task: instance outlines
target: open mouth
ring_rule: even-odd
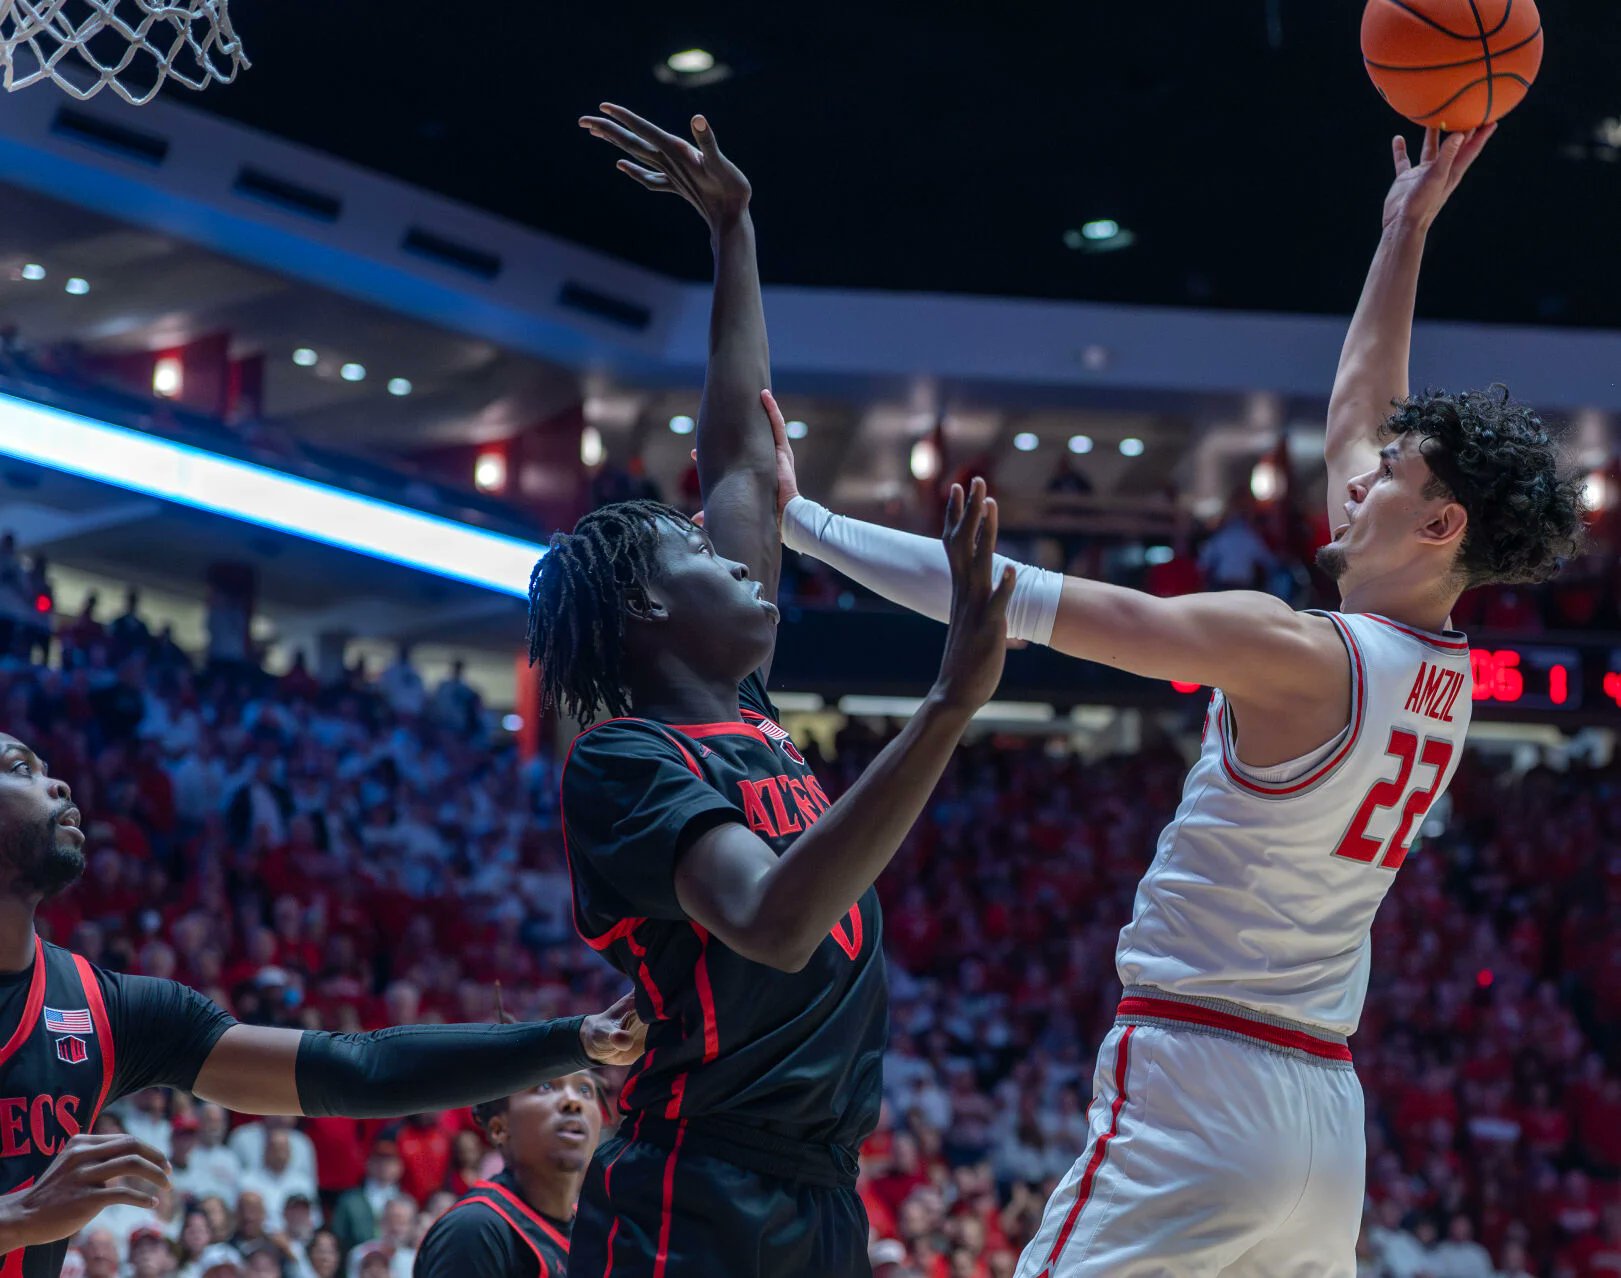
[[[1337,541],[1349,531],[1350,523],[1343,523],[1335,528],[1331,540]]]
[[[81,827],[82,815],[77,807],[71,807],[58,814],[55,820],[59,828],[72,831],[75,836],[82,842],[85,836]]]
[[[556,1129],[556,1133],[559,1137],[571,1142],[582,1143],[590,1139],[589,1128],[583,1123],[571,1120],[560,1123]]]
[[[780,619],[780,611],[776,604],[764,598],[762,584],[757,581],[751,582],[753,595],[757,603],[770,614],[774,622]]]

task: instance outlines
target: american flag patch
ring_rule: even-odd
[[[89,1009],[73,1010],[63,1010],[45,1007],[43,1011],[44,1026],[48,1032],[58,1034],[76,1034],[93,1035],[94,1029]]]
[[[753,721],[767,737],[777,741],[783,741],[788,739],[790,734],[783,728],[768,718],[761,717]]]

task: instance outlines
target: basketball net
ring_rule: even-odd
[[[77,99],[87,100],[108,87],[134,106],[150,102],[168,78],[198,91],[213,83],[230,83],[249,63],[230,24],[226,0],[0,0],[0,67],[4,89],[14,92],[48,78]]]

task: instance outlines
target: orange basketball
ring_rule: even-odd
[[[1520,103],[1539,71],[1543,52],[1542,22],[1534,0],[1369,0],[1363,18],[1361,38],[1364,61],[1377,89],[1396,111],[1416,123],[1449,131],[1469,130],[1499,119]]]

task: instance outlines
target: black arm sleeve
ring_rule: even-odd
[[[298,1049],[295,1083],[304,1115],[385,1118],[467,1106],[504,1097],[592,1065],[581,1040],[581,1016],[545,1022],[504,1025],[484,1024],[405,1026],[358,1034],[305,1033]]]
[[[416,1255],[412,1272],[414,1278],[513,1278],[518,1275],[535,1273],[538,1267],[532,1251],[522,1245],[512,1228],[487,1209],[476,1203],[449,1210],[430,1229]]]
[[[114,1073],[108,1101],[157,1085],[190,1091],[205,1061],[222,1035],[237,1022],[231,1015],[196,990],[177,981],[96,970],[106,1007],[115,1050]]]

